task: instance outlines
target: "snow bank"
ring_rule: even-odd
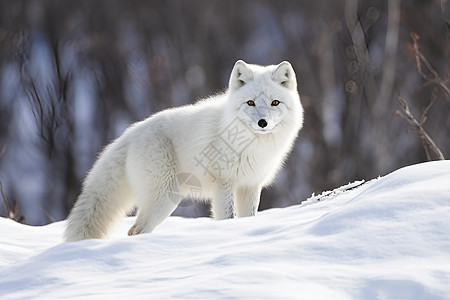
[[[0,299],[52,299],[71,298],[94,299],[133,298],[144,299],[179,298],[214,299],[218,298],[285,299],[450,299],[450,161],[439,161],[407,167],[367,183],[355,183],[328,193],[312,197],[301,205],[265,211],[254,217],[214,222],[205,218],[198,219],[170,218],[151,234],[127,237],[126,232],[133,222],[133,218],[125,219],[109,240],[90,240],[73,243],[61,243],[64,222],[38,227],[25,226],[6,219],[0,219]]]

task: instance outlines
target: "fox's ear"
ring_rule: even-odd
[[[297,83],[295,73],[291,65],[288,61],[284,61],[280,63],[272,74],[272,80],[273,80],[283,86],[290,89],[296,89],[297,87]]]
[[[242,60],[238,60],[235,64],[232,71],[230,78],[229,85],[230,90],[235,90],[243,86],[247,83],[253,79],[253,73],[248,67],[246,63]]]

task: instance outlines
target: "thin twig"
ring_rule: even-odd
[[[395,115],[400,117],[407,121],[418,133],[418,135],[426,152],[428,160],[433,160],[431,152],[435,154],[433,155],[439,160],[445,160],[445,159],[441,151],[434,142],[424,129],[422,125],[427,120],[426,114],[428,111],[431,104],[427,107],[426,111],[422,116],[420,124],[415,117],[411,113],[407,102],[405,98],[399,96],[398,101],[402,109],[402,112],[398,110],[395,113]]]
[[[22,222],[25,218],[23,216],[19,218],[18,215],[18,209],[17,202],[13,199],[12,209],[9,203],[9,201],[4,190],[3,183],[0,178],[0,193],[4,203],[7,218],[14,220],[18,222]],[[7,149],[7,144],[4,144],[0,149],[0,158],[2,158],[5,153]]]
[[[420,52],[418,42],[420,38],[416,33],[410,33],[411,37],[413,41],[413,46],[415,54],[416,62],[416,66],[420,75],[425,79],[434,83],[440,86],[444,91],[446,96],[446,100],[450,102],[450,89],[444,80],[442,80],[438,73],[433,68],[424,55]],[[422,64],[427,68],[431,75],[426,74],[422,68]]]
[[[432,99],[428,105],[423,112],[420,120],[420,124],[421,126],[426,122],[429,109],[433,106],[437,99],[437,93],[435,89],[432,95]]]
[[[39,204],[38,205],[38,206],[40,209],[46,216],[51,223],[57,222],[56,221],[53,217],[48,211],[49,210],[47,210]]]

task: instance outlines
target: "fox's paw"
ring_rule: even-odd
[[[137,225],[138,224],[135,224],[129,229],[128,234],[129,236],[136,235],[140,233],[140,232],[141,231],[136,229]]]
[[[129,236],[141,234],[147,233],[151,233],[153,231],[148,229],[148,226],[145,225],[147,224],[142,224],[142,223],[137,221],[129,230],[128,233]]]

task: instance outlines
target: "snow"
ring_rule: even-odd
[[[191,219],[172,217],[167,220],[152,233],[130,237],[125,234],[135,219],[126,217],[117,227],[110,239],[62,243],[63,221],[40,227],[25,226],[4,218],[0,219],[0,299],[111,299],[124,298],[149,299],[185,298],[206,299],[236,298],[243,299],[450,299],[450,161],[439,161],[410,166],[366,183],[356,182],[318,196],[314,195],[302,204],[286,208],[266,210],[254,217],[221,221],[213,221],[207,218]]]

